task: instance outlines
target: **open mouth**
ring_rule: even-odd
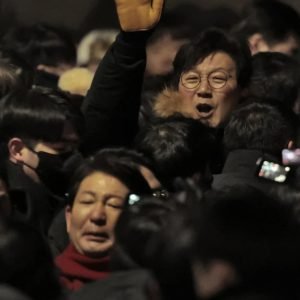
[[[202,114],[208,114],[212,112],[213,108],[214,107],[208,104],[198,104],[196,107],[199,113],[200,112]]]

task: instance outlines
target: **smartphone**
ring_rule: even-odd
[[[275,162],[269,161],[262,159],[261,158],[258,162],[258,167],[257,176],[265,179],[279,183],[282,183],[286,182],[288,175],[291,170],[292,169],[288,166],[282,165]]]
[[[282,152],[282,161],[284,165],[300,165],[300,148],[292,150],[286,149],[285,148]]]

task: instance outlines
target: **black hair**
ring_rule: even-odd
[[[173,180],[177,177],[188,177],[198,172],[204,175],[206,168],[214,154],[216,141],[213,129],[207,127],[197,120],[180,116],[172,116],[167,118],[158,118],[139,132],[136,138],[135,145],[136,149],[141,152],[152,161],[154,169],[158,176],[162,181],[164,186],[169,188]]]
[[[141,197],[141,199],[133,204],[126,207],[122,212],[117,222],[115,229],[115,235],[116,241],[113,249],[112,256],[113,269],[117,270],[145,268],[151,271],[160,284],[161,291],[165,299],[181,299],[185,298],[193,299],[193,292],[191,271],[189,267],[189,253],[187,249],[189,245],[188,241],[181,237],[181,233],[182,225],[185,229],[183,214],[183,209],[177,214],[179,207],[175,199],[171,198],[167,201],[163,201],[149,197]]]
[[[64,31],[45,24],[36,24],[29,27],[19,27],[13,28],[4,35],[1,42],[1,47],[5,50],[16,53],[25,59],[27,63],[31,65],[34,68],[40,64],[51,66],[57,66],[61,63],[67,63],[73,65],[76,63],[76,48],[70,36]]]
[[[272,45],[276,43],[281,42],[288,38],[290,34],[299,38],[300,30],[300,17],[296,10],[289,5],[278,1],[269,1],[259,0],[257,1],[253,1],[251,5],[245,9],[242,17],[242,21],[233,27],[233,33],[237,35],[239,38],[246,39],[256,33],[260,33],[269,45]]]
[[[237,79],[238,85],[242,88],[246,86],[251,72],[251,54],[247,43],[239,40],[219,29],[212,28],[204,31],[189,43],[182,46],[176,56],[173,63],[174,69],[171,84],[174,89],[177,89],[180,79],[182,73],[189,70],[194,66],[204,60],[208,56],[217,52],[224,52],[230,56],[236,64],[237,70]]]
[[[151,255],[154,246],[150,243],[161,230],[163,226],[167,221],[167,217],[175,208],[168,202],[159,200],[149,196],[147,197],[137,195],[140,199],[133,204],[128,204],[121,214],[116,225],[115,230],[116,239],[119,248],[118,251],[123,250],[129,257],[131,260],[124,261],[120,260],[114,261],[116,268],[132,268],[140,266],[148,268],[154,267]],[[126,263],[130,261],[130,265]]]
[[[41,299],[58,299],[62,296],[62,292],[56,272],[50,250],[46,242],[37,230],[31,227],[27,224],[14,221],[5,221],[1,218],[0,227],[0,281],[16,288],[34,300]]]
[[[252,58],[252,72],[247,89],[248,96],[257,98],[263,101],[272,101],[278,103],[278,105],[285,107],[292,110],[297,99],[298,95],[300,79],[300,66],[297,60],[284,54],[275,52],[263,52],[255,54]]]
[[[73,206],[74,199],[82,181],[90,175],[96,172],[102,172],[117,178],[124,184],[127,186],[131,193],[135,193],[143,195],[146,194],[151,194],[151,190],[147,182],[142,175],[139,169],[141,165],[147,166],[147,161],[144,165],[144,160],[140,155],[136,154],[131,150],[127,151],[125,148],[118,149],[108,148],[99,151],[95,155],[85,159],[76,171],[71,181],[69,195],[68,194],[69,205]]]
[[[2,66],[2,68],[8,68],[8,71],[12,73],[14,77],[17,81],[17,85],[15,84],[12,85],[9,91],[10,91],[16,88],[19,88],[19,84],[20,86],[25,88],[30,89],[33,83],[34,73],[33,69],[29,63],[28,64],[24,58],[23,58],[18,54],[13,51],[6,50],[2,49],[0,49],[0,59]],[[5,67],[8,66],[10,67]]]
[[[7,95],[16,90],[21,89],[23,88],[22,83],[18,75],[18,68],[15,66],[4,62],[0,60],[0,98],[2,98]]]
[[[230,264],[236,270],[239,282],[253,288],[258,287],[281,288],[286,284],[292,284],[299,281],[299,269],[300,261],[299,257],[300,243],[299,235],[300,225],[294,214],[293,206],[283,203],[277,199],[253,188],[242,186],[237,186],[223,191],[213,191],[207,192],[197,208],[193,209],[194,221],[194,258],[205,265],[214,260],[221,260]],[[299,283],[293,286],[299,288]]]
[[[0,125],[1,138],[2,142],[8,142],[10,138],[15,136],[21,138],[31,140],[40,140],[46,142],[57,142],[62,140],[63,131],[66,121],[70,122],[78,136],[82,136],[84,129],[84,123],[83,116],[78,108],[71,104],[68,98],[68,94],[61,92],[45,88],[34,88],[28,91],[19,91],[8,96],[1,102]]]
[[[266,103],[253,102],[255,103],[245,104],[241,107],[232,113],[230,120],[225,128],[224,137],[224,144],[227,151],[231,151],[239,149],[257,150],[279,156],[281,155],[281,151],[287,146],[288,142],[294,138],[294,131],[292,122],[274,106]]]

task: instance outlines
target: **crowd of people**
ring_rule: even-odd
[[[278,1],[254,0],[240,17],[220,18],[227,10],[206,12],[194,5],[184,5],[177,10],[164,12],[164,0],[115,0],[121,30],[93,31],[77,46],[66,32],[43,24],[10,29],[0,41],[0,299],[28,300],[109,299],[147,300],[206,299],[267,300],[300,299],[300,138],[300,66],[298,54],[300,47],[300,14],[290,6]]]

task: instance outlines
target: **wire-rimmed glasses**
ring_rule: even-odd
[[[213,89],[220,89],[224,87],[232,76],[226,72],[224,71],[217,70],[210,73],[206,76],[209,86]],[[188,89],[196,89],[200,84],[204,76],[201,76],[197,73],[193,71],[189,71],[182,74],[180,79],[183,86]]]

